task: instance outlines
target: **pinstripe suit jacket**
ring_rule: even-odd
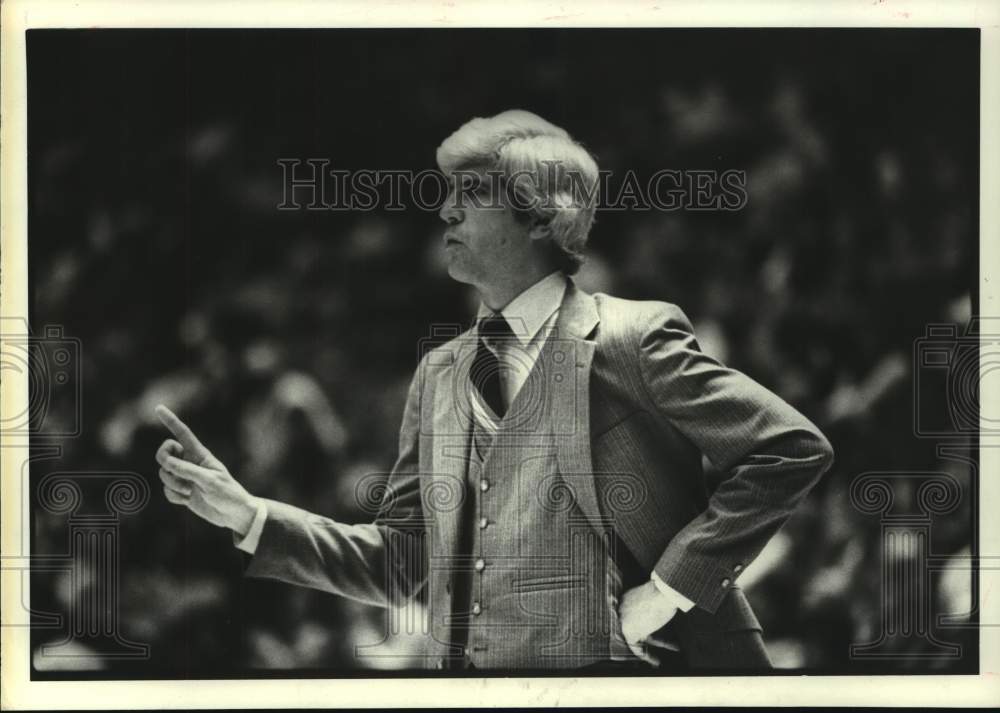
[[[688,319],[676,305],[660,302],[641,302],[582,292],[570,282],[552,335],[541,352],[535,371],[545,374],[540,423],[553,431],[559,474],[568,474],[579,509],[596,524],[613,517],[615,531],[638,563],[697,604],[670,624],[690,665],[701,668],[766,666],[759,624],[736,580],[832,463],[832,446],[811,422],[763,386],[701,352]],[[268,517],[246,575],[271,578],[319,589],[373,604],[386,605],[419,593],[440,610],[448,600],[448,575],[436,572],[433,563],[455,553],[469,430],[466,382],[475,342],[468,333],[425,351],[411,384],[400,431],[398,459],[373,504],[374,522],[348,526],[277,501],[268,501]],[[618,511],[613,481],[599,475],[624,472],[637,480],[642,498]],[[433,615],[426,660],[434,662],[449,636]],[[703,455],[723,477],[709,492],[702,466]],[[530,424],[523,437],[533,437]]]

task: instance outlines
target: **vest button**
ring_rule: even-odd
[[[489,488],[490,486],[488,480],[484,479],[480,481],[480,488],[482,492],[486,492]]]
[[[723,588],[727,587],[729,586],[731,582],[729,578],[724,578],[720,583]]]
[[[485,561],[482,559],[478,559],[475,563],[474,567],[477,572],[482,572],[485,568]]]
[[[479,524],[479,528],[482,529],[486,529],[489,523],[488,519],[484,517],[480,519]]]
[[[481,604],[478,602],[474,602],[472,607],[472,611],[473,615],[477,616],[481,614],[482,610]]]
[[[733,569],[734,573],[738,573],[742,571],[743,567],[741,564],[737,564],[733,566]]]

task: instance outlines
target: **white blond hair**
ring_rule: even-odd
[[[518,201],[529,208],[515,214],[543,220],[549,227],[560,268],[569,275],[575,272],[583,261],[583,250],[593,222],[597,199],[598,167],[592,156],[564,130],[528,111],[509,110],[488,118],[474,118],[448,137],[437,149],[436,157],[439,168],[447,174],[470,166],[500,172],[508,179],[515,178]]]

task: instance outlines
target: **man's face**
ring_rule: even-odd
[[[468,169],[450,175],[451,190],[438,215],[449,225],[444,232],[446,259],[449,275],[457,281],[477,286],[492,284],[505,279],[522,264],[529,250],[531,241],[527,224],[516,219],[497,177],[480,170]]]

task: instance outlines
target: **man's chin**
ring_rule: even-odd
[[[473,284],[473,279],[471,274],[467,270],[463,269],[463,266],[453,259],[448,261],[447,267],[447,271],[450,278],[458,282],[466,284]]]

